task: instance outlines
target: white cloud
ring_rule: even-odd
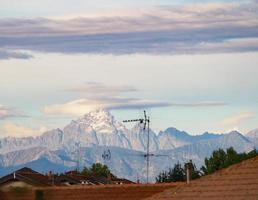
[[[243,122],[254,117],[255,113],[251,112],[242,112],[238,114],[237,115],[231,116],[227,118],[226,118],[222,121],[222,125],[225,126],[237,127]]]
[[[0,137],[22,137],[35,136],[40,135],[46,131],[47,131],[47,128],[43,126],[42,126],[38,128],[32,128],[19,125],[16,124],[11,122],[7,122],[9,123],[5,123],[0,126],[0,130],[1,134]]]
[[[46,106],[41,111],[46,114],[60,115],[58,114],[65,115],[72,115],[79,116],[94,110],[101,108],[114,110],[121,109],[136,109],[140,108],[157,107],[162,107],[169,106],[169,104],[165,102],[149,100],[141,99],[119,98],[110,98],[106,99],[80,99],[72,101],[63,104],[59,104]]]
[[[0,60],[3,59],[28,59],[32,58],[32,55],[29,54],[24,52],[18,51],[11,51],[0,49]]]
[[[24,114],[14,109],[0,104],[0,120],[7,119],[5,118],[21,117],[27,117]]]
[[[257,22],[258,9],[257,4],[253,3],[246,4],[232,3],[211,4],[207,3],[182,6],[164,6],[148,9],[140,15],[136,16],[129,15],[125,16],[116,15],[109,17],[102,16],[88,17],[83,17],[79,16],[71,19],[46,19],[42,18],[26,19],[14,19],[6,18],[0,19],[0,36],[5,38],[0,41],[0,48],[12,50],[28,50],[45,52],[72,53],[107,54],[124,54],[139,53],[162,54],[180,54],[213,53],[236,52],[245,52],[258,51],[257,37],[258,29],[258,20]],[[251,41],[247,38],[253,38]],[[20,57],[24,58],[24,54]]]
[[[82,115],[90,111],[95,110],[101,108],[112,110],[125,109],[138,109],[158,107],[166,107],[170,106],[177,107],[204,107],[223,106],[228,104],[221,102],[211,101],[180,103],[173,103],[162,101],[149,99],[133,98],[123,97],[124,93],[133,92],[137,91],[136,89],[130,86],[113,86],[105,85],[101,83],[94,82],[86,83],[80,87],[76,87],[67,91],[78,92],[85,98],[76,99],[72,101],[60,104],[51,105],[45,106],[41,111],[46,114],[59,115],[76,115],[74,116]]]
[[[171,103],[170,106],[179,107],[209,107],[224,106],[228,105],[228,104],[224,102],[212,101],[202,101],[200,102],[184,103]]]
[[[122,85],[120,86],[115,86],[107,85],[97,82],[86,82],[84,85],[72,88],[66,91],[74,92],[78,92],[84,96],[91,97],[91,96],[94,98],[98,96],[106,97],[107,96],[116,96],[122,94],[122,93],[135,92],[138,90],[131,86]]]
[[[72,101],[62,104],[57,104],[53,105],[45,106],[42,110],[43,113],[47,114],[60,115],[58,114],[65,115],[82,115],[91,111],[92,110],[97,109],[98,105],[97,107],[96,102],[92,101],[88,101],[84,99],[81,99]]]
[[[123,98],[107,98],[103,99],[80,99],[72,101],[62,104],[58,104],[46,106],[41,111],[46,114],[59,115],[70,115],[79,116],[94,110],[101,108],[110,110],[131,109],[142,109],[146,108],[165,107],[170,107],[168,106],[177,107],[205,107],[224,106],[228,104],[221,102],[205,102],[183,103],[171,103],[162,101],[158,101],[145,99]]]

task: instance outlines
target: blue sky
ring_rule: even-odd
[[[46,1],[42,2],[29,0],[23,1],[8,1],[2,0],[0,4],[0,115],[0,137],[11,136],[35,136],[46,130],[63,126],[87,112],[102,107],[109,109],[119,119],[139,117],[143,109],[147,109],[153,119],[152,128],[157,131],[172,126],[198,135],[206,131],[220,133],[236,129],[244,133],[258,127],[257,107],[258,47],[258,1],[143,1],[110,1],[106,5],[103,0],[91,1],[61,1]]]

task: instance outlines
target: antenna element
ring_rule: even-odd
[[[146,115],[146,111],[144,109],[144,118],[138,119],[126,120],[122,121],[125,123],[132,122],[141,122],[139,123],[143,124],[143,130],[145,131],[147,126],[147,151],[145,155],[143,156],[146,157],[146,182],[149,183],[149,172],[150,160],[150,156],[153,156],[153,154],[150,154],[149,148],[150,144],[149,138],[150,126],[150,117]]]

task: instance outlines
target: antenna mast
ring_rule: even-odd
[[[81,157],[80,152],[80,142],[79,139],[76,143],[75,141],[76,151],[77,156],[76,154],[77,159],[76,166],[76,171],[80,171],[80,161]]]
[[[147,126],[147,148],[146,152],[147,151],[145,155],[143,156],[146,157],[146,182],[149,183],[149,172],[150,160],[150,156],[154,156],[151,154],[150,153],[149,149],[150,143],[149,139],[150,127],[150,117],[146,115],[146,111],[144,109],[144,118],[138,119],[126,120],[122,121],[125,123],[132,122],[139,122],[144,125],[143,128],[144,132],[145,131]]]

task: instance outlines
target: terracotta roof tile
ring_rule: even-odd
[[[12,173],[5,176],[1,178],[0,179],[0,185],[10,181],[17,180],[21,180],[35,186],[49,186],[51,185],[48,177],[41,174],[29,168],[26,168],[26,167]]]
[[[204,200],[210,200],[214,199],[218,200],[222,200],[228,199],[232,200],[249,199],[258,199],[258,157],[251,159],[219,171],[211,175],[205,176],[198,180],[193,181],[188,185],[184,185],[175,189],[169,189],[148,199],[149,200],[170,200],[168,199],[193,200],[197,199]]]

